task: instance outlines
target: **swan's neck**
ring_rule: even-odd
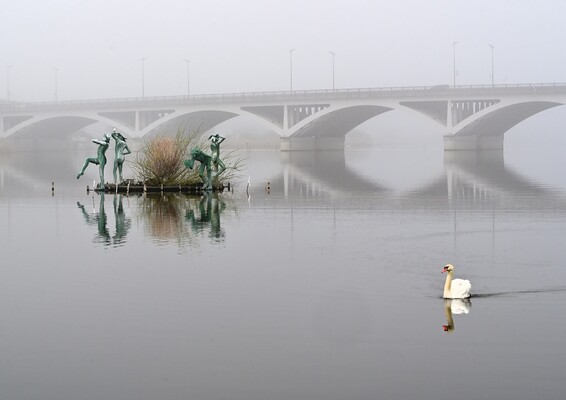
[[[452,271],[448,271],[447,274],[444,287],[444,297],[450,297],[451,291],[451,284],[453,276],[453,272]]]

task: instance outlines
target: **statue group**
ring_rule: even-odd
[[[88,166],[91,163],[99,166],[99,188],[103,188],[105,183],[104,176],[104,170],[107,162],[106,153],[111,138],[115,139],[115,156],[113,169],[114,183],[118,184],[123,181],[122,174],[123,164],[125,160],[125,155],[130,154],[131,152],[123,135],[118,132],[115,128],[111,134],[105,134],[102,140],[94,139],[91,142],[98,144],[97,156],[87,158],[77,176],[77,180],[81,177]]]
[[[183,162],[188,169],[193,169],[195,161],[198,161],[200,164],[198,172],[200,177],[203,182],[203,190],[211,191],[217,183],[218,177],[226,168],[223,162],[220,158],[220,144],[226,139],[218,134],[210,135],[208,139],[211,140],[211,155],[207,154],[197,147],[192,148],[190,153],[191,158]]]
[[[126,155],[131,153],[124,137],[115,128],[111,134],[105,134],[101,140],[93,138],[92,142],[97,144],[98,148],[96,157],[90,157],[86,159],[80,171],[77,176],[77,180],[83,175],[87,167],[91,164],[99,165],[99,188],[104,188],[105,182],[104,175],[104,171],[107,161],[106,154],[112,137],[115,141],[115,154],[113,170],[114,182],[117,185],[123,182],[122,171]],[[197,160],[200,164],[198,171],[200,177],[203,183],[202,189],[208,191],[212,191],[217,184],[218,177],[226,170],[225,164],[220,158],[220,145],[226,139],[218,134],[209,135],[211,155],[207,154],[197,147],[192,148],[190,154],[191,158],[184,161],[185,167],[192,170]]]

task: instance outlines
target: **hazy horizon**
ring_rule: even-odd
[[[551,82],[566,82],[566,74],[559,49],[566,30],[561,18],[566,14],[566,3],[555,0],[541,2],[527,1],[415,1],[319,0],[283,2],[251,0],[236,2],[217,0],[174,1],[83,1],[55,0],[48,2],[34,0],[4,1],[2,5],[4,18],[0,28],[0,45],[3,55],[0,65],[5,78],[0,80],[0,99],[27,101],[45,101],[64,100],[127,97],[137,97],[142,95],[142,57],[144,73],[144,96],[186,95],[188,74],[191,94],[290,90],[291,48],[293,68],[293,90],[333,88],[332,61],[336,88],[453,84],[455,41],[457,84],[491,84],[493,45],[494,83]]]

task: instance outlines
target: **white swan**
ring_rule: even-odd
[[[458,299],[469,298],[471,295],[471,284],[469,280],[457,279],[453,279],[453,275],[454,267],[451,263],[444,266],[444,267],[441,273],[447,272],[447,275],[444,288],[443,297],[447,299]]]

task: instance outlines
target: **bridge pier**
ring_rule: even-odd
[[[313,137],[291,137],[281,138],[280,145],[280,151],[302,151],[325,150],[344,150],[345,137],[328,137],[330,138],[317,137],[311,136]]]
[[[471,150],[503,150],[503,142],[504,136],[502,135],[495,136],[475,135],[444,135],[444,151]]]

